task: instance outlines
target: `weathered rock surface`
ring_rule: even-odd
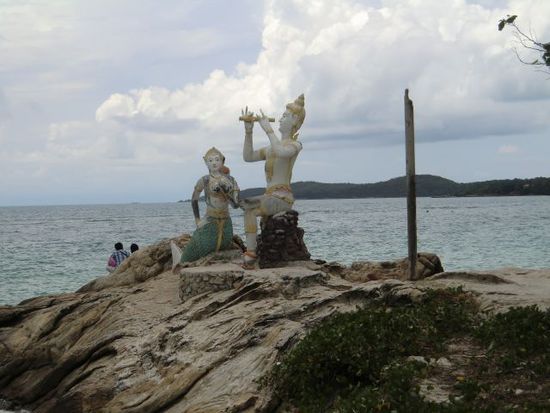
[[[317,266],[304,263],[304,267],[296,266],[272,269],[271,271],[253,270],[245,270],[239,265],[235,263],[224,263],[205,267],[197,267],[180,270],[179,295],[182,302],[194,296],[205,293],[236,289],[240,289],[245,286],[255,285],[259,283],[269,283],[273,289],[285,297],[294,296],[303,288],[317,284],[322,284],[330,277]]]
[[[376,262],[355,262],[349,268],[345,268],[340,271],[341,276],[349,281],[358,282],[363,282],[381,279],[394,279],[407,280],[408,276],[408,258],[396,261]],[[416,279],[419,280],[440,273],[444,271],[441,261],[437,255],[429,253],[418,253],[416,267]]]
[[[310,260],[310,254],[303,240],[304,230],[298,226],[298,212],[294,210],[289,211],[268,217],[261,220],[261,231],[257,238],[257,246],[258,264],[260,268],[271,268],[284,266],[291,261]]]
[[[0,397],[36,412],[265,412],[277,409],[268,388],[262,387],[259,381],[271,368],[280,354],[299,340],[311,326],[336,311],[352,311],[369,300],[384,298],[388,300],[414,300],[427,288],[461,285],[478,293],[480,301],[487,308],[537,304],[544,308],[550,306],[550,271],[513,270],[485,273],[441,273],[417,282],[381,278],[368,282],[351,280],[346,274],[375,266],[364,264],[350,268],[302,261],[284,268],[245,271],[235,263],[212,259],[210,265],[185,268],[176,274],[166,270],[143,279],[139,268],[156,265],[155,257],[164,257],[163,249],[170,250],[167,242],[143,250],[119,274],[127,274],[123,283],[116,276],[113,283],[94,284],[81,292],[32,299],[13,307],[0,307]]]
[[[550,308],[550,269],[535,269],[503,268],[498,270],[475,272],[443,272],[417,282],[416,286],[422,288],[429,285],[451,287],[457,287],[462,286],[467,290],[475,292],[483,310],[496,311],[504,311],[511,307],[537,305],[542,309]]]
[[[117,267],[113,273],[93,280],[79,289],[77,292],[99,291],[107,288],[135,284],[145,281],[158,275],[170,269],[172,264],[172,259],[170,245],[171,241],[175,242],[178,247],[183,249],[191,237],[187,233],[177,238],[163,240],[158,243],[151,246],[147,246],[137,251],[124,261]]]
[[[93,280],[79,289],[77,292],[99,291],[107,288],[120,286],[131,285],[143,282],[160,274],[171,269],[172,263],[172,258],[170,246],[171,241],[175,242],[180,249],[183,249],[192,237],[186,233],[181,236],[176,238],[163,240],[156,244],[142,248],[123,261],[119,267],[111,274]],[[187,264],[193,266],[204,265],[238,255],[244,250],[244,243],[236,234],[233,238],[233,244],[232,249],[209,255],[195,262]]]

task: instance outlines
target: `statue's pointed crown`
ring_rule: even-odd
[[[295,141],[298,137],[298,131],[302,125],[305,118],[305,101],[304,94],[302,94],[292,102],[286,105],[287,110],[288,110],[296,116],[296,122],[293,133],[291,135]]]
[[[303,115],[305,118],[305,101],[304,94],[302,94],[292,102],[286,105],[286,108],[292,112],[293,113],[299,116]]]
[[[222,162],[225,162],[225,157],[217,148],[213,147],[206,152],[203,158],[205,161],[209,155],[218,155],[222,158]]]

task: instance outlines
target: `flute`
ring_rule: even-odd
[[[239,117],[239,121],[252,122],[256,121],[256,122],[260,120],[261,118],[260,116],[250,115],[246,116],[241,116]],[[269,122],[275,122],[275,118],[269,117],[268,118]]]

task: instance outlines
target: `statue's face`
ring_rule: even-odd
[[[283,114],[280,120],[279,121],[279,130],[283,135],[290,134],[292,131],[296,121],[296,115],[295,115],[287,109]]]
[[[211,154],[213,155],[209,155],[206,159],[205,162],[210,172],[219,172],[223,164],[223,161],[220,155],[215,154]]]

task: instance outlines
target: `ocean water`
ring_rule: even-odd
[[[0,304],[15,304],[25,299],[40,295],[73,291],[92,279],[105,274],[106,260],[118,240],[128,248],[133,241],[143,246],[193,230],[194,224],[190,203],[148,204],[12,207],[0,207]],[[418,236],[418,251],[430,251],[439,255],[446,270],[473,269],[479,270],[510,266],[526,268],[550,268],[550,196],[530,197],[436,198],[419,198],[417,206]],[[300,213],[300,225],[305,229],[305,241],[313,257],[347,264],[359,260],[390,260],[405,257],[407,253],[406,200],[402,198],[388,199],[298,200],[294,206]],[[242,211],[232,211],[235,232],[243,236]]]

